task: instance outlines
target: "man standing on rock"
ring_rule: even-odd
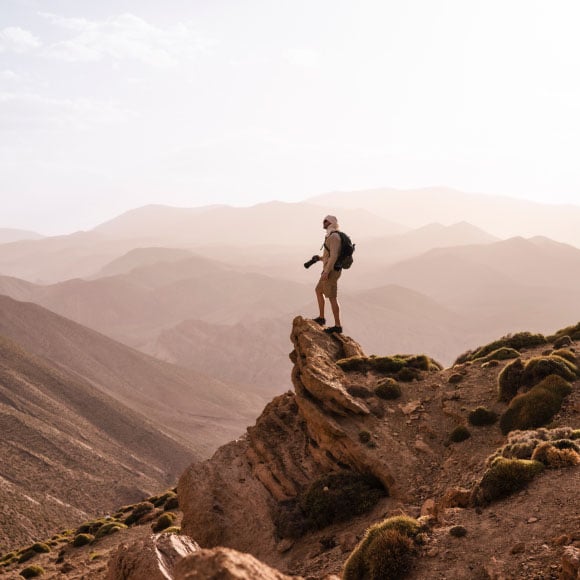
[[[327,231],[323,245],[324,250],[323,254],[320,258],[323,264],[323,269],[321,277],[315,289],[317,299],[319,308],[319,316],[313,320],[321,325],[325,325],[325,297],[329,299],[334,317],[335,325],[325,329],[325,333],[342,333],[342,328],[340,318],[340,307],[337,298],[337,282],[341,274],[341,269],[335,270],[334,266],[341,252],[341,237],[338,233],[339,229],[339,225],[336,217],[332,215],[327,215],[323,221],[323,228]]]

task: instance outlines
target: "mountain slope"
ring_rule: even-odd
[[[106,395],[83,379],[30,354],[12,341],[0,336],[0,502],[5,507],[1,514],[0,545],[6,549],[37,537],[42,533],[54,532],[56,527],[69,525],[91,513],[109,510],[121,503],[136,501],[146,493],[171,484],[194,455],[189,447],[162,433],[155,424]]]
[[[34,304],[21,302],[0,295],[0,334],[18,342],[31,352],[49,359],[60,367],[78,375],[131,408],[153,418],[173,437],[188,440],[195,452],[206,457],[222,442],[237,436],[259,411],[263,402],[261,398],[240,392],[237,388],[194,371],[174,366],[139,352]]]

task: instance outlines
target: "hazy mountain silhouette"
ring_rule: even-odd
[[[194,371],[169,364],[132,349],[96,332],[34,304],[16,301],[5,296],[0,296],[0,334],[18,342],[27,350],[48,359],[62,368],[88,381],[104,393],[115,398],[132,409],[154,419],[167,435],[182,441],[186,440],[199,455],[208,456],[219,443],[237,436],[254,417],[264,403],[262,398],[241,392],[239,388]]]
[[[466,221],[501,238],[506,238],[518,235],[525,236],[543,235],[556,240],[580,246],[580,232],[578,228],[580,221],[580,206],[572,205],[552,205],[494,195],[464,193],[453,189],[440,187],[403,190],[388,188],[351,192],[334,192],[316,196],[306,200],[311,203],[352,209],[362,207],[371,212],[410,227],[418,227],[433,222],[448,224],[462,221]]]
[[[79,376],[42,358],[34,356],[12,341],[2,336],[0,330],[0,426],[2,434],[0,445],[0,503],[4,506],[0,538],[0,546],[15,545],[35,539],[42,533],[51,533],[56,526],[68,526],[85,518],[87,514],[111,510],[121,503],[138,501],[145,494],[171,484],[187,464],[195,457],[189,446],[163,434],[158,425],[107,395]],[[40,323],[29,331],[40,332]],[[2,309],[2,320],[7,312]]]
[[[142,240],[112,240],[94,232],[78,232],[70,235],[49,237],[41,239],[21,241],[0,245],[0,274],[17,277],[34,282],[49,283],[72,278],[92,275],[105,265],[133,248],[146,245]]]
[[[97,227],[92,231],[114,238],[147,238],[156,243],[196,245],[225,245],[248,246],[265,244],[292,245],[312,239],[315,244],[320,236],[322,217],[330,211],[305,203],[287,203],[275,201],[248,207],[212,206],[201,208],[170,208],[162,206],[149,206],[128,212]],[[409,229],[361,209],[344,210],[341,219],[355,236],[365,236],[368,232],[401,233]]]
[[[128,273],[132,270],[136,268],[152,265],[161,262],[174,262],[182,260],[192,256],[191,252],[184,249],[157,247],[151,247],[147,248],[136,248],[109,263],[92,277],[105,277]]]
[[[9,228],[0,228],[0,244],[15,242],[23,240],[29,240],[40,239],[44,237],[43,235],[37,233],[32,231]]]

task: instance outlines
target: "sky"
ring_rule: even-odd
[[[274,199],[294,202],[327,191],[385,187],[406,188],[447,186],[471,192],[507,195],[552,203],[580,203],[580,34],[580,6],[576,0],[292,0],[163,0],[0,0],[0,226],[27,229],[52,234],[90,228],[128,209],[152,203],[187,206],[223,203],[246,205]]]

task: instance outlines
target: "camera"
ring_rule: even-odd
[[[314,255],[311,259],[304,263],[304,267],[307,269],[317,262],[320,261],[320,257],[318,255]]]

